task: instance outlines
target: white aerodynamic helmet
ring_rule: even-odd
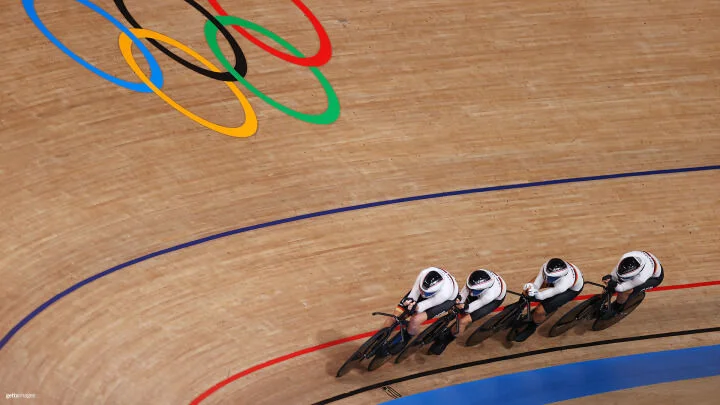
[[[440,290],[444,282],[444,278],[440,272],[440,270],[436,268],[430,268],[430,271],[425,275],[423,279],[420,287],[421,291],[421,295],[425,298],[431,297]]]
[[[546,262],[543,266],[543,275],[546,280],[555,280],[566,275],[569,271],[569,266],[564,260],[557,258],[553,258]]]
[[[483,269],[478,269],[470,274],[467,280],[466,285],[470,291],[470,295],[475,296],[479,295],[493,286],[495,282],[495,279],[490,271]]]
[[[618,264],[617,269],[618,278],[622,281],[630,280],[637,276],[641,272],[642,268],[643,257],[630,254],[625,254]]]

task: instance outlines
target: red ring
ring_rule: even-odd
[[[331,43],[327,33],[320,22],[307,6],[303,4],[301,0],[292,0],[295,5],[302,11],[312,24],[319,38],[320,48],[314,56],[308,57],[299,57],[279,51],[272,47],[264,43],[252,35],[244,28],[234,25],[235,30],[254,44],[271,54],[286,61],[297,65],[309,67],[314,67],[323,65],[329,61],[332,55]],[[222,16],[226,16],[229,14],[218,4],[218,0],[208,0],[211,6]]]

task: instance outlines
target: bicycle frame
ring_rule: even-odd
[[[610,290],[606,285],[596,283],[589,281],[585,281],[585,284],[589,284],[603,289],[602,299],[598,308],[601,311],[610,307],[613,294]]]
[[[389,317],[394,319],[393,324],[389,328],[391,333],[387,335],[389,337],[393,330],[399,327],[401,331],[407,328],[407,318],[410,316],[411,312],[405,308],[403,313],[398,316],[397,315],[381,312],[373,312],[372,315],[375,316],[384,316]],[[404,334],[401,333],[401,338],[404,343],[405,338]]]
[[[522,303],[523,308],[520,314],[527,312],[526,316],[525,314],[526,321],[530,321],[532,316],[532,311],[531,302],[530,298],[521,293],[517,293],[508,289],[506,292],[521,298],[516,303]],[[519,315],[516,319],[520,319]]]
[[[459,332],[459,325],[458,318],[460,317],[461,313],[454,304],[453,307],[446,311],[446,314],[441,317],[437,318],[435,322],[439,322],[445,318],[452,317],[452,319],[448,320],[447,323],[443,328],[448,328],[455,327],[455,332]],[[450,326],[450,322],[456,321],[454,325]]]

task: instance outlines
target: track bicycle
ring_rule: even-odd
[[[618,322],[635,310],[645,298],[645,291],[632,295],[625,304],[622,311],[611,318],[603,319],[602,315],[608,311],[610,307],[612,298],[614,292],[602,284],[586,281],[585,284],[590,284],[602,288],[604,292],[593,296],[576,306],[560,318],[551,328],[549,332],[549,337],[556,337],[584,321],[594,320],[592,327],[592,331],[598,331],[606,329]]]
[[[395,359],[397,365],[421,349],[426,345],[433,343],[438,338],[454,327],[458,327],[457,319],[459,315],[459,311],[454,304],[453,307],[447,311],[445,315],[442,316],[416,336],[409,344],[405,346]]]
[[[465,344],[467,346],[474,346],[482,342],[496,333],[506,329],[510,329],[507,336],[507,341],[512,341],[522,327],[526,325],[531,319],[532,314],[531,309],[531,300],[528,296],[508,290],[507,293],[519,296],[518,301],[505,307],[501,312],[491,318],[480,326],[470,335]]]
[[[407,319],[412,313],[404,307],[404,312],[398,316],[391,314],[380,312],[373,312],[372,316],[385,316],[393,318],[394,322],[390,326],[382,328],[360,346],[345,362],[339,369],[336,374],[336,378],[343,376],[354,366],[367,359],[373,358],[367,369],[373,371],[385,362],[389,356],[381,356],[382,358],[376,361],[378,352],[389,343],[393,330],[400,327],[399,333],[401,339],[404,339],[404,331],[407,327]]]

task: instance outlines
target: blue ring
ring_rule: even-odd
[[[23,0],[22,2],[26,12],[31,20],[37,27],[52,43],[78,63],[104,79],[124,88],[138,92],[149,93],[154,92],[144,83],[138,83],[126,81],[115,77],[95,67],[80,57],[59,41],[47,28],[42,22],[37,14],[34,3],[35,0]],[[146,46],[126,27],[118,20],[101,8],[88,0],[75,0],[84,5],[102,16],[127,35],[136,44],[143,54],[149,65],[151,73],[150,80],[156,87],[162,88],[164,81],[163,75],[159,65]]]

